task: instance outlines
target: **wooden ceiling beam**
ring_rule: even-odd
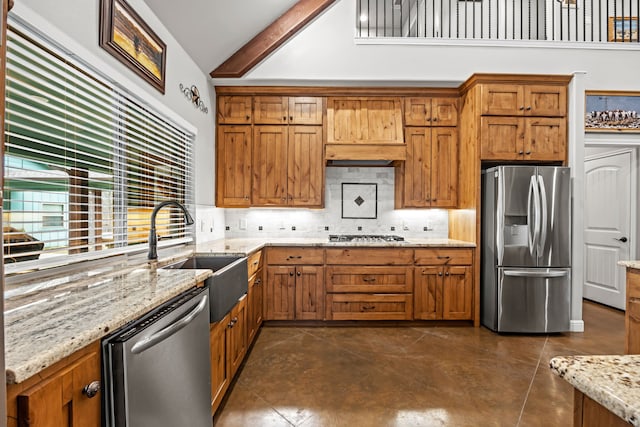
[[[318,15],[335,2],[335,0],[299,0],[296,4],[237,51],[223,63],[209,74],[214,78],[240,78],[256,65],[284,43]]]

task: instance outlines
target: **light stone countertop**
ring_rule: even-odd
[[[194,251],[196,256],[208,256],[229,255],[246,256],[266,246],[292,246],[323,247],[327,248],[336,247],[369,247],[384,248],[393,247],[410,248],[433,247],[465,247],[472,248],[476,246],[474,243],[458,240],[450,239],[423,239],[407,238],[402,242],[383,242],[379,243],[363,242],[329,242],[327,237],[299,238],[267,238],[243,238],[223,239],[197,244]]]
[[[624,261],[618,261],[618,265],[624,266],[628,268],[639,269],[640,269],[640,260],[628,260]]]
[[[640,355],[612,355],[610,356],[561,356],[552,358],[550,362],[551,370],[557,375],[563,378],[581,392],[606,408],[627,422],[635,426],[640,426]]]
[[[5,307],[5,358],[7,383],[19,383],[87,345],[104,337],[207,278],[213,273],[209,270],[177,269],[161,269],[142,264],[142,266],[105,268],[76,272],[60,277],[18,285],[6,292]],[[256,239],[223,239],[195,245],[164,260],[160,266],[191,255],[202,256],[214,256],[229,255],[246,256],[266,246],[351,247],[397,247],[408,248],[431,247],[476,247],[473,243],[448,239],[408,239],[404,242],[364,243],[329,243],[327,237],[304,238],[267,238]],[[30,288],[29,292],[13,295],[13,290],[20,291],[23,286]]]
[[[87,274],[84,280],[77,280],[62,287],[54,287],[36,295],[36,300],[5,310],[5,358],[7,383],[19,383],[87,345],[98,340],[204,280],[212,274],[211,270],[163,270],[144,265],[138,268],[95,275]]]

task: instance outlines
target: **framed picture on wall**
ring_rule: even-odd
[[[613,42],[638,42],[638,17],[625,17],[608,17],[608,41]]]
[[[100,9],[99,40],[100,46],[157,89],[164,94],[165,90],[166,44],[161,40],[132,8],[123,0],[100,0]]]
[[[640,92],[602,91],[587,91],[585,103],[585,131],[598,132],[640,132]]]

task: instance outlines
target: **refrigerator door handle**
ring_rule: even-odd
[[[538,247],[538,254],[539,256],[543,253],[546,243],[547,236],[548,230],[547,231],[548,225],[547,223],[548,219],[548,211],[546,189],[544,181],[542,176],[538,174],[539,192],[541,211],[541,229]]]
[[[540,213],[538,185],[537,180],[535,175],[531,175],[527,204],[527,215],[528,235],[528,239],[530,255],[533,256],[538,240],[540,228],[540,220],[539,213]],[[532,214],[531,207],[533,201],[533,215]],[[536,217],[532,221],[532,216]]]
[[[568,276],[569,272],[565,270],[561,271],[542,271],[520,270],[507,270],[503,272],[505,276],[518,277],[524,277],[547,278],[555,278]]]
[[[496,223],[496,238],[497,260],[497,264],[502,264],[504,249],[504,187],[504,178],[503,174],[498,174],[496,171],[496,176],[498,181],[497,190]]]

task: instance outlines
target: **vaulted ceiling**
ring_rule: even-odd
[[[297,3],[297,0],[191,0],[184,2],[161,0],[144,0],[205,74],[209,74],[257,34]]]

